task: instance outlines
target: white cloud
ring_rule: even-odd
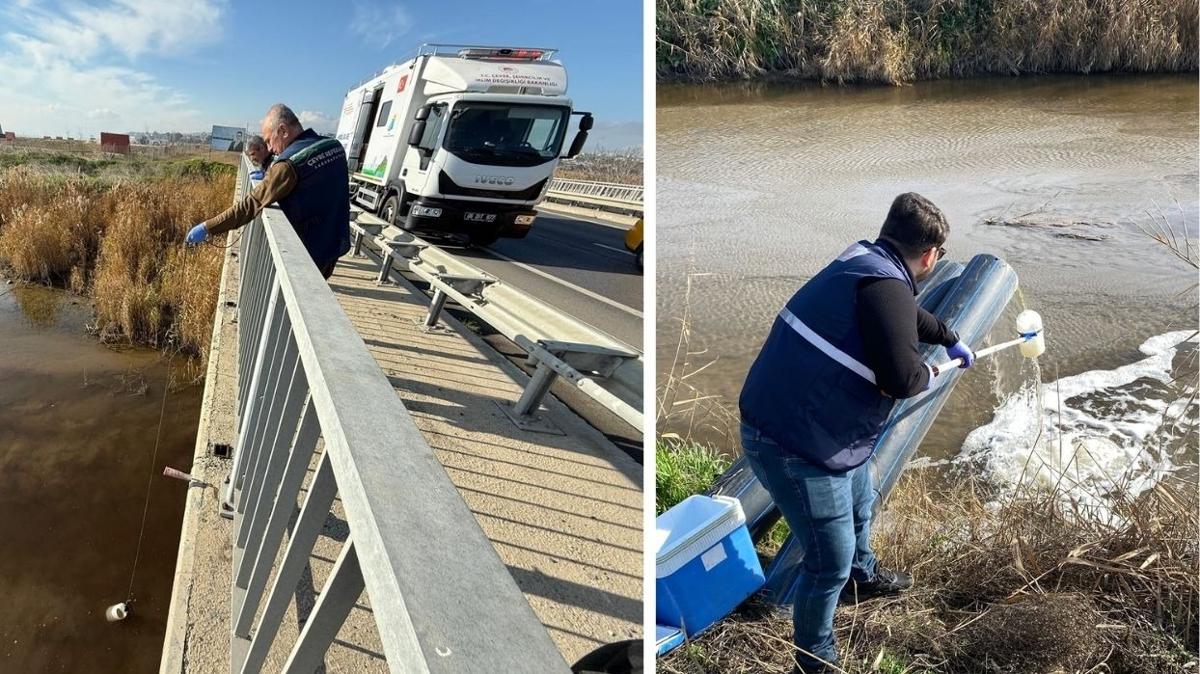
[[[331,116],[321,112],[315,111],[303,110],[298,113],[297,116],[302,125],[307,128],[311,128],[318,133],[331,133],[336,130],[337,120]]]
[[[349,27],[352,32],[374,48],[381,48],[407,33],[414,25],[413,19],[405,7],[395,2],[381,2],[377,0],[353,0],[351,20]]]
[[[0,37],[0,114],[7,126],[31,134],[61,133],[63,129],[97,131],[149,127],[161,130],[195,130],[203,125],[200,117],[181,92],[163,85],[134,64],[138,59],[149,56],[164,57],[179,56],[219,38],[225,0],[140,2],[136,0],[114,0],[101,4],[67,0],[54,11],[30,4],[22,8],[0,9],[0,21],[5,31]],[[128,65],[111,65],[114,56]]]

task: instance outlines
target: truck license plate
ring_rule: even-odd
[[[496,214],[492,213],[472,212],[466,212],[464,217],[467,222],[476,222],[491,223],[496,220]]]

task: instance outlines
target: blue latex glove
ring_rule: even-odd
[[[252,171],[249,175],[250,178],[254,180],[262,180],[264,176],[264,171],[260,169],[258,170]]]
[[[946,350],[949,357],[962,359],[962,363],[959,367],[964,369],[972,366],[974,362],[975,358],[974,352],[964,343],[960,340]]]
[[[191,228],[186,236],[185,242],[189,245],[197,245],[207,240],[209,235],[204,223],[200,223]]]

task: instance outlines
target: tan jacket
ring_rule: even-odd
[[[262,181],[248,194],[217,216],[203,223],[210,235],[221,234],[239,228],[252,221],[266,207],[289,195],[296,186],[297,178],[295,171],[287,161],[277,161],[269,167]]]

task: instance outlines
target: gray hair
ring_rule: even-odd
[[[278,103],[271,106],[266,115],[266,119],[271,127],[280,124],[284,124],[294,129],[303,130],[303,127],[295,114],[289,107],[282,103]]]
[[[264,139],[259,135],[255,134],[246,139],[244,151],[247,155],[252,151],[257,149],[268,150]]]

